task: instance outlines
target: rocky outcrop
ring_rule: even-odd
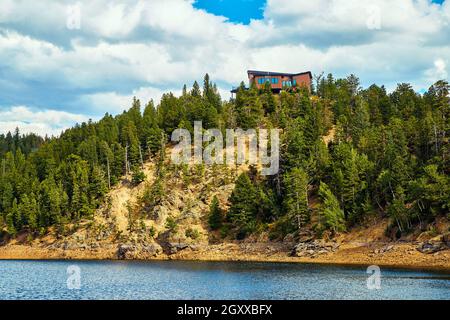
[[[335,242],[328,242],[321,240],[313,240],[315,241],[302,242],[298,243],[293,249],[290,256],[301,257],[309,257],[313,258],[319,255],[326,254],[334,252],[339,248],[339,244]]]
[[[169,254],[174,254],[185,249],[189,247],[189,245],[188,244],[180,243],[174,243],[170,242],[168,243],[167,244],[167,250]]]
[[[84,251],[84,250],[91,251],[95,251],[100,249],[103,247],[107,246],[107,244],[101,244],[95,241],[85,242],[78,242],[72,239],[68,239],[63,241],[52,243],[54,244],[48,245],[44,244],[43,247],[45,247],[48,249],[52,250],[57,249],[61,249],[65,251],[75,250],[79,250]]]
[[[375,249],[373,252],[373,253],[378,254],[383,254],[390,251],[394,249],[394,245],[390,244],[391,245],[387,245],[383,247]]]
[[[447,233],[442,236],[442,240],[447,246],[448,247],[450,248],[450,232]]]
[[[144,259],[158,256],[160,254],[163,252],[162,248],[159,244],[155,243],[151,243],[147,244],[119,244],[117,251],[117,258],[121,260]]]
[[[421,243],[418,245],[417,250],[422,253],[429,254],[435,253],[440,251],[445,250],[450,248],[450,233],[446,233],[448,234],[441,235]]]

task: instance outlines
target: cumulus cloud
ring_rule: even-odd
[[[445,60],[441,58],[434,60],[433,66],[425,71],[426,76],[427,76],[431,83],[441,79],[448,79],[448,77],[447,64]]]
[[[131,92],[133,93],[121,95],[115,92],[102,92],[86,95],[81,97],[79,103],[85,103],[91,105],[96,110],[105,110],[105,106],[107,106],[107,112],[111,114],[117,114],[129,109],[130,108],[133,97],[135,97],[141,101],[142,110],[146,103],[153,99],[155,105],[159,103],[161,98],[164,93],[171,92],[177,95],[181,95],[181,89],[172,89],[172,90],[149,87],[142,87]]]
[[[363,85],[367,86],[373,83],[384,84],[392,90],[398,82],[410,82],[418,91],[427,88],[436,80],[448,77],[448,62],[445,58],[450,56],[450,0],[439,5],[427,0],[316,0],[268,0],[262,20],[253,20],[247,25],[229,22],[226,17],[217,16],[195,8],[193,0],[153,0],[149,1],[115,0],[78,1],[70,2],[18,0],[1,0],[0,5],[0,90],[0,105],[46,106],[46,109],[63,110],[73,114],[89,114],[97,118],[106,112],[116,113],[129,106],[132,96],[138,96],[144,102],[152,98],[157,102],[164,91],[179,92],[183,84],[190,85],[207,73],[219,84],[220,92],[229,98],[228,89],[246,79],[246,69],[257,69],[292,72],[311,70],[315,74],[325,71],[340,77],[353,73],[360,77]],[[67,29],[68,6],[80,3],[80,28]]]
[[[37,111],[25,106],[14,106],[0,111],[0,134],[4,134],[8,132],[13,132],[18,127],[21,133],[35,133],[43,136],[47,135],[52,136],[58,136],[61,132],[77,123],[81,123],[89,120],[89,116],[53,110],[39,110]]]

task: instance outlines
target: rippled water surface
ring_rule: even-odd
[[[0,299],[446,299],[450,299],[450,274],[439,273],[381,269],[381,290],[368,290],[367,281],[369,275],[363,267],[346,267],[300,264],[231,262],[177,262],[173,261],[155,262],[89,261],[0,261]],[[80,269],[80,289],[68,289],[67,281],[72,271],[68,272],[68,267],[75,265]],[[77,283],[69,280],[69,284]]]

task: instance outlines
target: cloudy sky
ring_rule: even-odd
[[[438,79],[447,79],[450,72],[450,0],[248,0],[149,0],[145,1],[117,0],[58,1],[54,0],[0,0],[0,134],[19,126],[22,132],[56,135],[63,129],[90,118],[97,120],[107,112],[116,114],[129,107],[132,96],[136,96],[145,102],[150,99],[159,100],[163,92],[171,91],[178,94],[184,83],[190,85],[208,72],[219,87],[223,97],[228,98],[230,88],[246,78],[246,70],[253,69],[287,72],[300,72],[310,70],[314,74],[331,72],[340,78],[353,73],[359,76],[364,87],[373,83],[384,84],[390,91],[400,82],[410,82],[418,92],[422,92]]]

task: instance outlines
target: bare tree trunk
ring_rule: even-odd
[[[108,186],[110,190],[111,187],[111,183],[110,172],[110,168],[109,159],[110,158],[106,157],[107,161],[107,168],[108,182]]]
[[[438,155],[438,144],[437,131],[436,124],[434,124],[433,127],[434,127],[435,141],[436,155]]]
[[[389,187],[393,197],[393,199],[396,199],[396,197],[394,192],[392,188],[391,182],[389,180]]]
[[[128,170],[129,172],[128,167],[128,145],[127,143],[125,150],[125,175],[127,179],[128,174]]]
[[[379,199],[375,199],[376,202],[381,211],[385,211],[384,210],[380,204],[378,200]]]
[[[139,150],[140,156],[141,166],[142,170],[144,166],[143,161],[143,157],[140,143],[139,145]]]
[[[401,224],[397,217],[395,218],[400,231],[401,232],[403,232],[403,229]]]

